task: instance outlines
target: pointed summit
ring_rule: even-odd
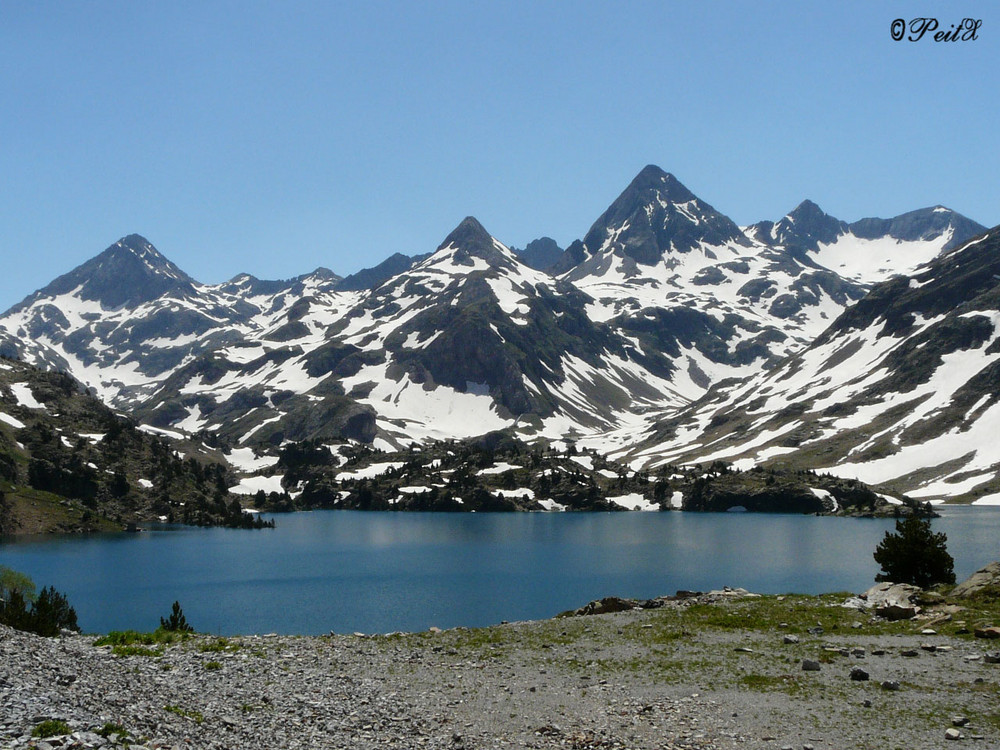
[[[58,278],[11,309],[17,310],[40,298],[50,298],[72,293],[81,299],[100,302],[105,309],[130,308],[163,296],[186,297],[195,293],[193,280],[164,256],[145,237],[130,233],[95,257]]]
[[[468,216],[447,236],[431,257],[431,260],[449,255],[453,257],[455,262],[460,265],[474,265],[472,258],[478,258],[487,262],[490,266],[507,265],[516,258],[508,249],[492,237],[476,218]]]
[[[840,236],[848,231],[848,224],[826,213],[813,201],[806,199],[788,214],[775,224],[770,237],[779,245],[816,250],[820,244],[831,244]]]
[[[731,242],[746,244],[747,240],[734,222],[697,197],[672,175],[653,165],[647,165],[639,173],[590,229],[583,241],[581,257],[585,258],[604,253],[612,253],[626,256],[641,264],[655,265],[667,254],[675,252],[686,253],[700,246],[721,246]]]
[[[656,190],[667,201],[673,203],[684,203],[696,199],[695,195],[672,174],[664,171],[660,167],[650,164],[643,168],[628,186],[619,199],[631,195],[641,196]]]

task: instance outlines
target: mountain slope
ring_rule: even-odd
[[[912,211],[890,219],[868,218],[849,224],[825,213],[812,201],[806,200],[778,222],[761,222],[746,228],[746,236],[769,245],[787,248],[800,258],[824,267],[860,284],[870,284],[885,280],[894,275],[908,275],[943,252],[953,249],[987,229],[948,208],[940,206]]]
[[[893,268],[935,256],[975,224],[938,206],[887,220],[868,219],[846,225],[807,200],[781,220],[742,229],[667,173],[648,165],[546,273],[530,267],[558,249],[552,240],[515,254],[469,216],[430,255],[396,256],[345,279],[325,268],[284,281],[265,281],[243,273],[220,285],[196,283],[139,236],[128,236],[0,316],[0,351],[48,368],[69,371],[107,402],[156,427],[243,445],[279,446],[289,441],[363,441],[384,449],[406,448],[411,442],[469,437],[508,428],[531,440],[572,441],[647,462],[674,456],[712,456],[703,446],[723,436],[727,419],[775,450],[769,437],[733,414],[710,414],[685,409],[712,388],[730,382],[711,397],[727,404],[737,379],[758,388],[787,357],[800,356],[835,320],[842,326],[884,297],[864,295]],[[856,376],[867,361],[849,359]]]
[[[0,360],[0,534],[110,530],[145,521],[166,520],[203,525],[253,526],[254,520],[242,513],[238,499],[228,493],[230,473],[221,456],[199,444],[144,432],[85,392],[79,383],[66,374],[41,371],[16,360]]]
[[[815,342],[771,371],[726,389],[719,389],[692,408],[662,422],[631,457],[642,461],[743,460],[814,468],[884,486],[920,499],[1000,499],[1000,455],[995,438],[1000,421],[1000,230],[995,229],[935,259],[911,277],[897,277],[876,286],[863,300],[843,313]]]

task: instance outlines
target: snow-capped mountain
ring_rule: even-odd
[[[711,394],[700,402],[661,421],[641,446],[628,451],[639,463],[719,460],[816,468],[841,476],[854,477],[923,499],[1000,499],[1000,449],[995,438],[1000,432],[1000,230],[995,229],[929,262],[911,277],[897,277],[878,285],[806,348],[772,370]]]
[[[777,222],[764,221],[746,228],[746,235],[752,239],[787,249],[808,262],[813,262],[858,283],[870,284],[885,280],[894,275],[908,275],[944,251],[955,248],[967,239],[983,232],[986,228],[947,208],[940,206],[912,211],[890,219],[868,218],[849,224],[825,213],[812,201],[806,200]]]
[[[675,387],[688,398],[698,398],[711,383],[730,377],[743,377],[800,348],[824,329],[845,307],[863,296],[865,288],[778,244],[767,244],[748,237],[736,224],[690,192],[675,177],[648,165],[597,221],[582,241],[570,246],[554,270],[595,299],[587,311],[592,319],[607,322],[645,351],[664,352],[671,360]]]
[[[946,209],[928,209],[892,219],[843,223],[807,201],[782,220],[742,229],[667,173],[647,166],[580,239],[549,265],[557,247],[551,240],[516,254],[469,216],[431,253],[413,258],[398,255],[344,280],[325,268],[287,281],[263,281],[243,273],[222,284],[202,285],[182,272],[142,238],[133,234],[0,315],[0,350],[50,368],[65,369],[89,386],[106,402],[160,429],[213,432],[237,444],[349,438],[391,448],[434,438],[460,438],[509,427],[527,438],[572,439],[652,464],[674,456],[701,456],[711,434],[724,442],[722,412],[683,411],[712,387],[734,378],[757,384],[784,372],[814,342],[821,342],[872,299],[864,295],[885,273],[883,262],[873,263],[872,246],[887,247],[902,271],[968,238],[979,226]],[[710,396],[732,406],[742,391],[728,390]]]

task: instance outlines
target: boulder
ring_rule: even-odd
[[[976,638],[995,639],[1000,639],[1000,627],[992,626],[987,627],[977,627],[974,631],[974,635]]]
[[[618,597],[607,597],[599,600],[593,601],[582,607],[574,611],[573,614],[582,616],[620,612],[634,609],[639,605],[635,600],[625,599]]]
[[[959,584],[951,591],[950,596],[960,598],[970,597],[988,590],[1000,591],[1000,562],[992,562],[974,573],[966,580]]]
[[[922,592],[921,588],[908,584],[897,584],[889,582],[882,582],[872,587],[862,595],[877,616],[890,620],[911,619],[920,613],[920,607],[912,601]]]

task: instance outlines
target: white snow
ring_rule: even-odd
[[[835,497],[827,490],[816,488],[810,488],[810,491],[818,498],[822,500],[829,500],[832,504],[832,511],[835,512],[840,509],[839,503]]]
[[[249,473],[272,466],[278,462],[278,457],[274,456],[256,456],[252,448],[246,447],[242,448],[235,448],[229,453],[224,455],[227,461],[235,468],[241,471]]]
[[[937,239],[929,240],[904,242],[888,236],[874,240],[859,238],[850,233],[842,235],[830,244],[820,243],[818,251],[812,255],[818,263],[852,280],[868,284],[883,281],[894,275],[911,275],[922,265],[936,257],[953,236],[953,229],[950,228]]]
[[[482,469],[476,473],[479,475],[491,475],[503,473],[510,470],[523,468],[519,465],[515,465],[504,462],[498,462],[494,466]]]
[[[567,506],[559,503],[551,499],[539,499],[538,503],[544,507],[546,511],[554,511],[556,512],[565,511]]]
[[[619,506],[629,510],[648,511],[659,511],[661,507],[657,504],[646,500],[641,493],[628,493],[630,494],[606,498],[611,502]]]
[[[10,384],[10,389],[20,405],[28,408],[37,409],[46,409],[45,405],[37,401],[34,396],[28,383],[24,382]]]
[[[154,486],[152,481],[144,478],[138,479],[138,484],[142,487],[148,489],[152,488]]]
[[[282,476],[260,477],[243,477],[238,484],[229,488],[229,491],[235,494],[250,495],[255,494],[257,491],[262,490],[267,493],[275,492],[282,493],[283,489],[281,485]]]
[[[507,490],[503,489],[493,489],[492,494],[499,496],[505,497],[522,498],[526,496],[530,499],[534,499],[534,492],[529,488],[522,488],[520,489]]]
[[[140,424],[137,429],[148,434],[161,435],[177,439],[183,439],[187,436],[180,432],[163,428],[159,428],[144,424]],[[102,434],[99,438],[103,438]]]
[[[0,412],[0,421],[1,421],[17,429],[23,429],[26,425],[18,420],[12,416],[2,412]]]
[[[399,461],[391,461],[387,462],[374,463],[364,468],[349,472],[341,472],[336,475],[335,480],[342,481],[346,479],[369,479],[384,474],[389,471],[403,466],[405,462]]]

